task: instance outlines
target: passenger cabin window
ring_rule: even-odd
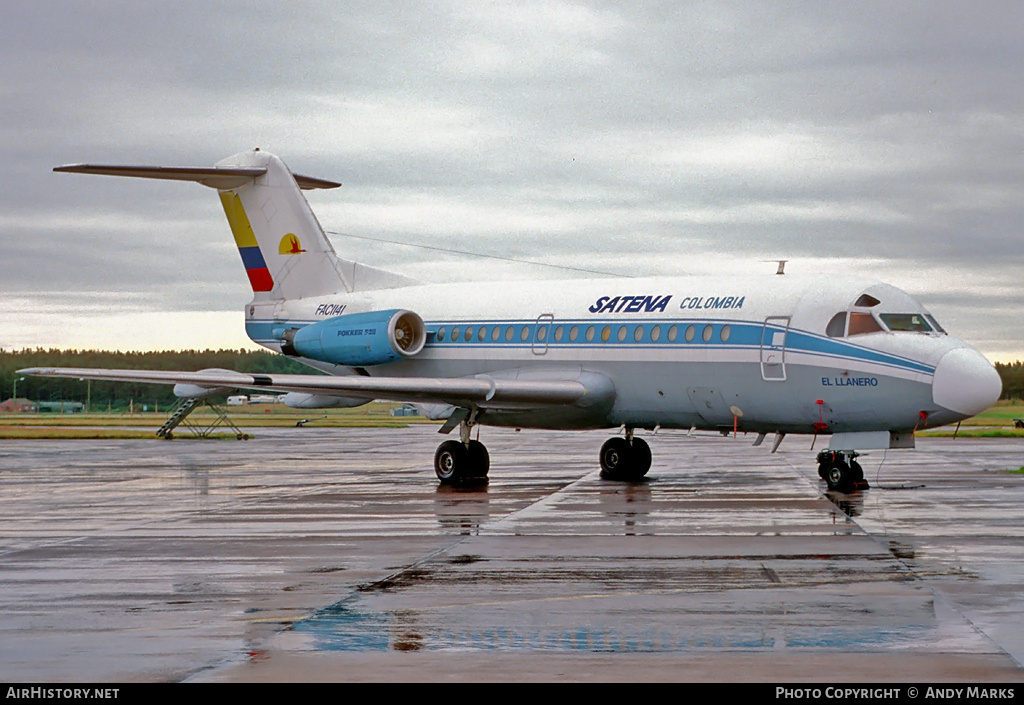
[[[852,336],[872,333],[877,332],[884,332],[884,330],[870,313],[852,312],[849,315],[849,328],[848,335]]]
[[[879,315],[882,320],[889,329],[894,332],[906,332],[927,333],[932,332],[932,328],[926,320],[923,314],[917,313],[910,314],[888,313],[884,313]]]

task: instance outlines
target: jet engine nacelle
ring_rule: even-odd
[[[409,310],[387,310],[337,316],[302,328],[286,330],[282,337],[282,352],[287,355],[304,357],[330,363],[356,367],[379,365],[414,356],[422,350],[426,341],[426,329],[421,317]]]

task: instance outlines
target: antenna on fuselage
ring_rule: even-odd
[[[780,259],[778,260],[764,260],[764,262],[776,262],[778,266],[777,268],[776,275],[784,275],[785,273],[784,269],[786,264],[789,261],[784,259]]]

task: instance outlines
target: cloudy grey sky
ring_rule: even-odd
[[[56,2],[6,3],[0,13],[0,236],[0,285],[4,299],[0,347],[52,346],[121,349],[246,346],[240,310],[252,295],[215,194],[197,185],[53,174],[52,166],[74,162],[206,165],[255,146],[279,155],[297,172],[343,181],[343,189],[306,194],[341,255],[431,281],[579,276],[548,267],[510,264],[346,237],[342,233],[606,271],[617,275],[739,273],[773,270],[770,259],[788,258],[790,272],[865,274],[919,296],[948,329],[998,360],[1024,359],[1021,275],[1024,268],[1024,5],[1018,2],[738,3],[486,2]]]

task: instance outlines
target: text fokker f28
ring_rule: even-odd
[[[429,284],[337,257],[300,189],[333,188],[340,184],[293,174],[278,157],[254,149],[205,168],[73,165],[55,171],[194,181],[217,190],[255,295],[245,309],[245,330],[253,341],[332,375],[250,374],[219,370],[188,372],[54,368],[22,369],[23,374],[178,384],[176,394],[187,396],[239,388],[285,393],[288,405],[303,408],[349,407],[377,399],[415,403],[427,417],[443,421],[441,433],[459,429],[459,439],[442,442],[435,453],[435,472],[442,483],[459,484],[488,476],[488,450],[470,435],[474,425],[560,429],[623,428],[602,446],[599,457],[603,478],[640,480],[651,468],[651,450],[636,429],[732,429],[775,435],[773,451],[786,433],[830,435],[829,450],[818,454],[819,472],[832,489],[845,491],[864,481],[857,450],[914,447],[914,429],[956,422],[987,409],[1001,394],[1000,378],[984,355],[946,332],[916,299],[889,284],[848,276],[691,277],[545,281],[509,287],[508,283]]]

